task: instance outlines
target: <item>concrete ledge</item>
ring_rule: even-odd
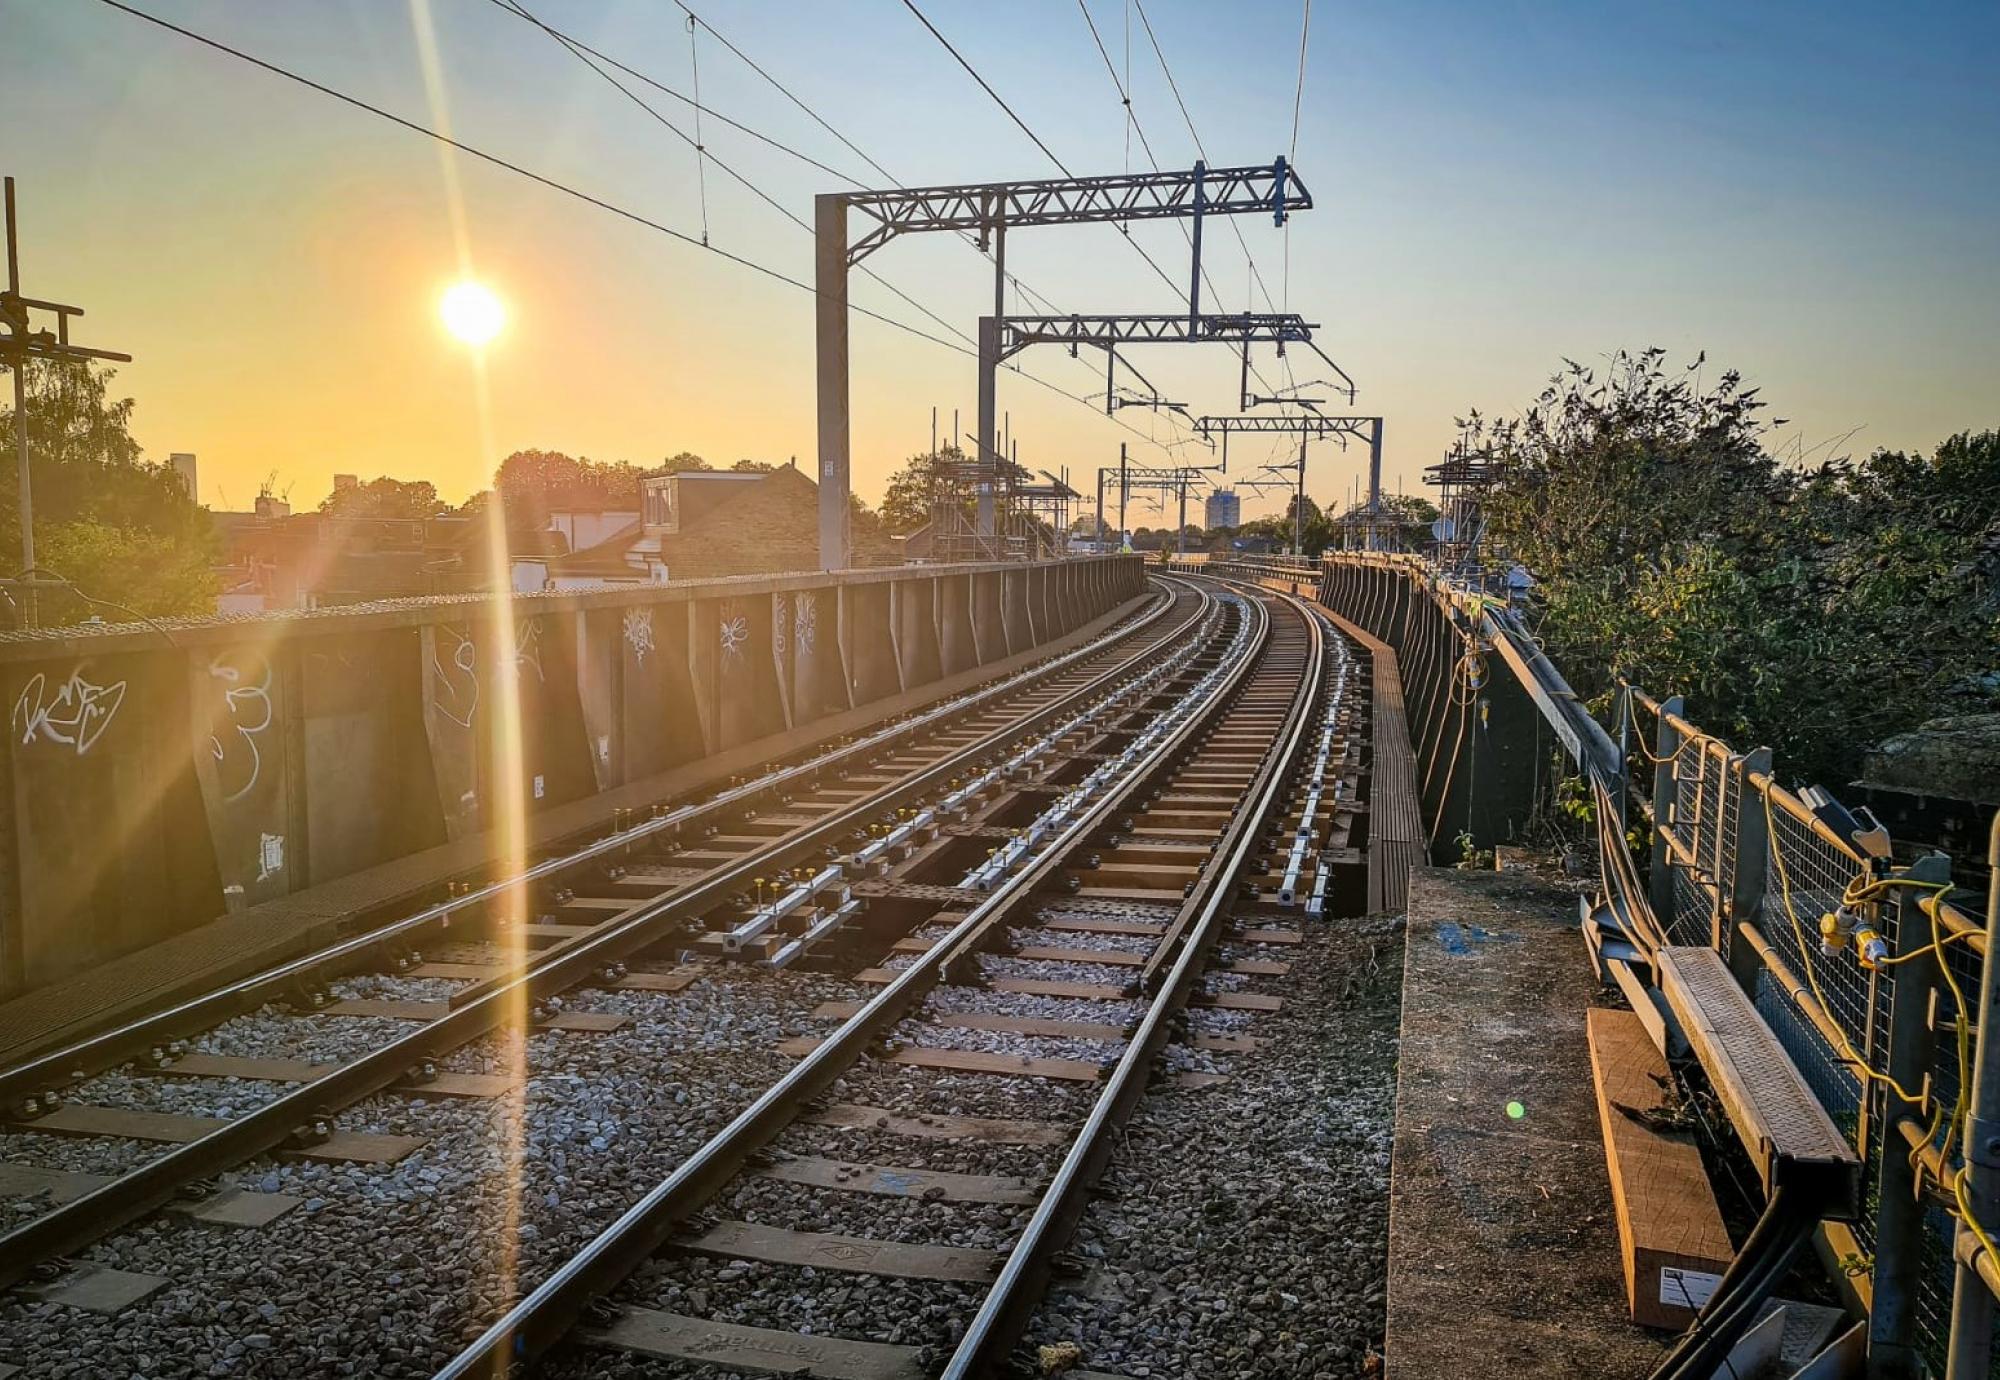
[[[1501,875],[1419,867],[1411,875],[1392,1177],[1385,1361],[1392,1380],[1459,1380],[1463,1377],[1528,1375],[1628,1377],[1647,1374],[1665,1343],[1628,1322],[1617,1224],[1607,1177],[1585,1027],[1587,1010],[1599,992],[1586,961],[1571,894],[1537,881]]]

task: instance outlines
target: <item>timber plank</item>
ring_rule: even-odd
[[[941,1139],[977,1139],[989,1142],[1028,1145],[1066,1143],[1070,1136],[1065,1128],[1041,1122],[934,1114],[907,1117],[864,1104],[835,1104],[800,1119],[816,1125],[881,1131],[904,1136]]]
[[[726,1258],[749,1259],[895,1277],[986,1283],[995,1277],[1004,1258],[999,1252],[978,1249],[916,1245],[823,1233],[803,1232],[738,1221],[724,1221],[693,1237],[679,1239],[674,1243],[679,1249]]]
[[[581,1334],[587,1342],[641,1354],[737,1370],[816,1377],[822,1380],[921,1380],[925,1373],[919,1348],[760,1328],[627,1306],[608,1326],[583,1329]]]
[[[1022,1177],[979,1175],[877,1165],[814,1157],[800,1157],[775,1162],[751,1171],[758,1177],[873,1195],[923,1198],[927,1200],[1019,1205],[1039,1202],[1040,1191]]]
[[[1635,1322],[1654,1327],[1681,1328],[1695,1315],[1689,1301],[1705,1302],[1706,1292],[1689,1295],[1682,1272],[1720,1276],[1734,1254],[1694,1138],[1654,1127],[1636,1119],[1665,1105],[1669,1068],[1637,1014],[1593,1007],[1586,1012],[1586,1030],[1618,1228],[1628,1304]]]

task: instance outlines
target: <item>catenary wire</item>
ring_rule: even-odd
[[[337,101],[454,148],[477,159],[620,218],[709,253],[772,280],[817,297],[820,291],[813,285],[770,266],[714,245],[703,245],[699,238],[446,134],[262,58],[118,0],[99,0],[99,3],[329,97]],[[976,351],[868,307],[850,303],[851,311],[938,346],[976,359]],[[1021,376],[1098,414],[1099,410],[1079,395],[1038,376],[1023,372]],[[1166,444],[1113,415],[1108,420],[1152,445],[1166,450]]]

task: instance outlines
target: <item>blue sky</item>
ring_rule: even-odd
[[[1561,361],[1652,344],[1742,370],[1792,424],[1781,445],[1916,446],[1998,422],[2000,110],[1990,97],[2000,6],[1445,4],[1315,4],[1296,162],[1317,203],[1284,235],[1262,218],[1240,224],[1269,292],[1322,325],[1321,343],[1362,386],[1356,410],[1387,417],[1390,482],[1413,488],[1466,409],[1518,409]],[[90,337],[130,350],[141,442],[203,455],[204,499],[241,504],[270,471],[314,502],[335,470],[433,476],[452,497],[478,486],[497,454],[524,444],[644,461],[678,450],[809,460],[813,449],[811,298],[463,159],[457,171],[475,266],[513,308],[483,419],[464,358],[434,329],[434,289],[457,273],[450,202],[435,146],[88,0],[0,0],[0,168],[21,178],[29,290],[85,303]],[[1054,175],[1055,169],[897,0],[689,0],[703,17],[906,184]],[[537,30],[486,0],[430,0],[450,121],[461,137],[698,236],[702,202],[691,151]],[[1128,165],[1122,110],[1075,0],[919,4],[1073,171],[1116,171]],[[1290,144],[1301,5],[1150,2],[1147,12],[1212,162],[1264,162]],[[133,0],[141,7],[430,123],[412,11],[391,0]],[[872,498],[895,463],[927,443],[931,406],[972,413],[974,371],[965,356],[859,321],[854,342],[856,487]],[[1169,310],[1172,296],[1112,228],[1021,232],[1009,261],[1034,288],[1070,310]],[[540,0],[540,17],[673,86],[690,84],[688,35],[671,0]],[[1139,459],[1166,455],[1086,406],[1011,377],[1001,390],[1026,462],[1086,475],[1128,441]],[[861,160],[702,32],[697,44],[704,101],[844,171],[872,177]],[[893,245],[872,266],[966,332],[991,296],[980,259],[937,237]],[[712,166],[705,186],[712,242],[807,278],[810,238]],[[1195,146],[1134,12],[1131,82],[1137,114],[1163,165],[1191,163]],[[801,217],[830,178],[710,123],[707,146]],[[1236,373],[1227,355],[1158,350],[1134,359],[1195,411],[1231,411]],[[1206,258],[1225,307],[1262,306],[1233,233],[1213,227]],[[1079,395],[1102,389],[1101,369],[1046,349],[1024,357],[1029,370]],[[1313,491],[1344,496],[1362,457],[1318,448]],[[1177,230],[1155,225],[1134,234],[1178,281],[1188,252]],[[1122,77],[1127,11],[1122,0],[1088,0]],[[879,287],[860,284],[856,300],[938,331]],[[1119,418],[1166,439],[1167,422],[1129,409]]]

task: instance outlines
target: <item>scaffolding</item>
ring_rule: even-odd
[[[1454,444],[1440,463],[1425,468],[1425,484],[1437,488],[1440,517],[1432,526],[1437,564],[1448,571],[1479,562],[1485,523],[1483,508],[1485,496],[1498,480],[1502,464],[1489,449],[1472,449],[1462,440]]]

